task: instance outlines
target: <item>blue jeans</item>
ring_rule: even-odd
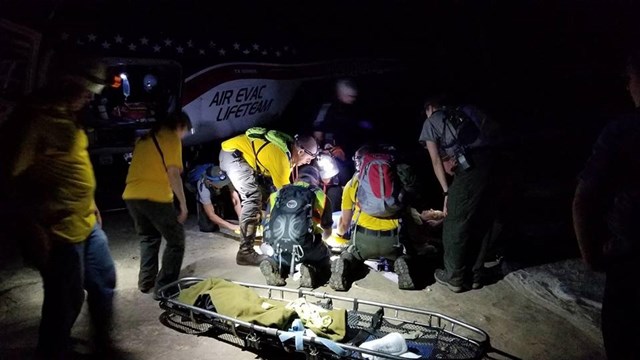
[[[40,327],[38,351],[53,358],[61,358],[70,348],[70,335],[72,327],[80,312],[84,299],[84,290],[87,290],[87,298],[91,320],[95,333],[97,346],[103,346],[109,340],[113,309],[113,299],[116,282],[116,275],[114,263],[111,256],[106,235],[97,224],[86,240],[80,243],[75,244],[54,240],[52,246],[48,266],[41,270],[44,286],[44,297]]]

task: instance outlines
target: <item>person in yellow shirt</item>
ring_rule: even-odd
[[[338,236],[343,237],[351,230],[353,221],[355,222],[351,236],[350,244],[332,264],[332,273],[329,282],[332,289],[339,291],[347,291],[351,284],[350,274],[357,265],[361,265],[365,260],[383,257],[394,262],[394,270],[398,276],[398,284],[400,289],[414,289],[415,285],[410,275],[406,257],[402,254],[404,249],[399,237],[400,213],[397,218],[377,218],[362,211],[357,203],[356,195],[359,184],[358,177],[361,171],[362,159],[367,153],[375,151],[373,147],[363,146],[357,150],[354,156],[356,172],[344,187],[342,198],[342,213],[338,227]]]
[[[240,229],[242,238],[235,262],[239,265],[257,266],[267,257],[258,253],[253,249],[257,228],[261,219],[263,185],[260,184],[259,178],[269,178],[277,190],[290,183],[292,168],[308,163],[315,158],[318,151],[318,147],[314,137],[307,135],[296,137],[293,142],[287,144],[287,152],[276,144],[259,138],[249,138],[245,133],[224,141],[221,145],[221,151],[219,156],[220,168],[227,174],[233,185],[240,195],[241,203]]]
[[[138,281],[138,287],[141,292],[148,293],[155,285],[156,290],[178,279],[182,264],[185,247],[185,235],[183,224],[187,217],[187,209],[181,176],[183,168],[182,159],[182,139],[191,127],[187,114],[177,113],[169,116],[166,120],[159,122],[144,136],[137,141],[126,180],[126,185],[123,196],[129,212],[134,221],[137,233],[142,237],[140,245],[140,267]],[[159,271],[158,258],[162,236],[166,241],[166,246],[162,256],[162,266]],[[174,196],[178,199],[179,209],[177,213],[174,206]]]
[[[25,259],[37,267],[44,282],[44,297],[36,358],[57,359],[68,358],[71,353],[71,330],[80,312],[87,290],[90,316],[94,330],[96,351],[105,354],[112,350],[111,329],[114,290],[116,282],[116,272],[94,197],[96,182],[88,151],[88,139],[77,112],[87,105],[94,95],[100,93],[106,84],[107,72],[103,64],[84,59],[62,57],[53,61],[47,85],[17,106],[0,131],[3,203],[11,206],[13,237],[24,247]]]

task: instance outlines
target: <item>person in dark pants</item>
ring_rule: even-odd
[[[85,107],[95,94],[100,93],[106,83],[106,67],[96,62],[73,58],[54,62],[48,84],[15,108],[0,130],[2,192],[9,195],[3,205],[12,204],[14,238],[20,242],[27,262],[33,264],[40,272],[44,285],[44,297],[36,358],[51,359],[67,359],[71,354],[71,330],[81,310],[87,292],[88,307],[94,331],[94,342],[97,354],[106,358],[115,358],[111,334],[114,290],[116,283],[116,272],[94,197],[96,182],[88,151],[88,139],[78,112]]]
[[[583,261],[593,270],[606,272],[606,281],[602,306],[602,321],[601,325],[605,348],[608,359],[639,359],[640,331],[634,330],[640,320],[640,286],[638,280],[638,267],[640,263],[640,229],[637,224],[640,216],[640,124],[640,50],[630,57],[626,68],[627,87],[636,109],[607,124],[594,146],[592,155],[580,176],[573,202],[573,219],[575,231]]]
[[[266,178],[272,181],[275,191],[290,183],[292,168],[311,162],[318,152],[318,147],[314,138],[310,136],[299,136],[292,142],[278,144],[258,138],[249,138],[245,133],[224,141],[221,145],[222,148],[219,157],[221,169],[225,172],[240,195],[241,203],[240,229],[242,238],[239,250],[236,256],[236,264],[242,265],[258,266],[266,257],[257,253],[253,248],[258,226],[260,224],[263,199],[264,186],[259,183]]]
[[[495,152],[491,145],[493,123],[475,107],[469,106],[455,108],[444,106],[441,98],[431,98],[425,104],[425,112],[427,116],[419,140],[424,143],[429,153],[434,172],[442,188],[444,197],[443,211],[446,215],[443,228],[444,269],[436,269],[434,276],[435,280],[454,292],[461,292],[470,282],[472,290],[482,287],[482,271],[494,213],[494,198],[499,185],[493,179],[497,164],[495,160]],[[454,173],[453,180],[450,187],[445,176],[446,171]]]
[[[155,286],[156,290],[178,279],[182,264],[185,247],[185,236],[183,224],[187,216],[187,207],[181,177],[182,167],[182,148],[181,139],[190,128],[189,118],[183,113],[172,115],[163,122],[158,123],[151,131],[136,142],[123,196],[138,233],[142,238],[140,244],[140,268],[138,282],[140,292],[147,293]],[[166,247],[162,256],[162,265],[159,270],[158,258],[162,236],[166,241]],[[179,209],[177,213],[174,204],[174,194],[178,201]]]

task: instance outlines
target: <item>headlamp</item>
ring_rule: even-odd
[[[317,162],[320,173],[322,179],[329,179],[335,176],[339,173],[339,170],[336,163],[334,158],[330,155],[322,153],[317,156]]]

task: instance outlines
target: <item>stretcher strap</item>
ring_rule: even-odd
[[[330,350],[336,354],[340,356],[345,356],[348,352],[342,348],[333,341],[325,338],[317,337],[312,331],[305,328],[300,319],[295,319],[289,331],[283,332],[278,336],[283,346],[285,342],[293,337],[295,342],[295,346],[297,351],[304,351],[304,344],[303,337],[305,333],[305,330],[318,340],[322,344]]]

